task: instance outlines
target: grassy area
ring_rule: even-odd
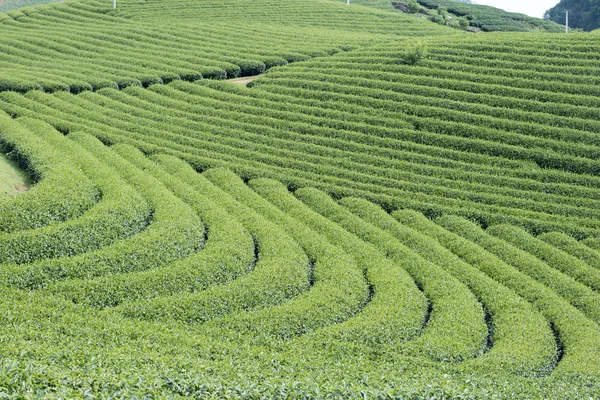
[[[20,169],[18,163],[10,159],[4,154],[0,154],[0,201],[11,196],[21,193],[27,189],[32,182],[26,172]]]

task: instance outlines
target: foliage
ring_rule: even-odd
[[[439,23],[443,25],[448,25],[448,12],[459,17],[465,17],[469,22],[472,27],[479,28],[484,31],[513,31],[520,32],[537,31],[560,32],[564,30],[559,24],[546,20],[530,17],[526,15],[517,13],[512,13],[496,8],[488,6],[471,4],[471,2],[451,0],[418,0],[421,5],[429,8],[438,10],[439,15],[434,15],[435,22]],[[458,26],[464,24],[463,20],[456,25]]]
[[[562,25],[566,24],[566,12],[569,11],[569,27],[581,29],[585,31],[592,31],[600,27],[600,2],[596,0],[561,0],[558,4],[546,11],[544,18],[555,22]]]
[[[426,57],[427,53],[426,45],[422,43],[416,43],[413,47],[406,50],[402,58],[402,63],[409,65],[414,65],[416,64],[425,57]]]
[[[596,398],[600,393],[600,298],[600,216],[598,132],[600,128],[599,43],[594,35],[508,34],[466,34],[382,7],[347,6],[340,0],[278,1],[256,0],[241,8],[223,0],[121,1],[116,12],[105,1],[80,0],[17,10],[1,15],[0,142],[37,181],[30,192],[0,202],[0,397],[33,398],[465,398]],[[265,73],[248,88],[221,81],[225,77]],[[456,16],[440,13],[457,27],[476,15]]]
[[[420,7],[417,1],[418,0],[408,0],[407,2],[410,13],[416,13],[419,11]]]

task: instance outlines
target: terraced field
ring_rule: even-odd
[[[518,13],[507,12],[498,8],[480,5],[468,4],[452,0],[417,0],[419,4],[435,10],[442,8],[455,15],[468,18],[470,26],[482,29],[487,32],[497,32],[501,31],[514,32],[529,32],[534,31],[559,32],[564,31],[564,26],[560,25],[553,21],[542,19],[534,18],[524,14]],[[374,1],[372,0],[359,0],[362,1]]]
[[[261,0],[234,5],[219,1],[121,1],[116,12],[103,2],[82,0],[0,14],[3,50],[0,101],[0,143],[32,173],[32,190],[0,201],[0,395],[21,398],[518,398],[597,398],[600,394],[600,256],[598,169],[599,36],[519,33],[470,35],[395,12],[326,0],[303,2]],[[247,87],[220,80],[264,73]]]

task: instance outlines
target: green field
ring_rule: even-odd
[[[466,32],[393,10],[380,0],[349,5],[337,0],[227,2],[220,0],[120,0],[116,11],[107,1],[75,0],[0,13],[0,142],[36,184],[17,196],[0,196],[0,398],[199,398],[594,399],[600,397],[600,196],[600,35],[541,32]],[[245,86],[229,81],[239,77],[258,77]],[[7,170],[0,157],[0,186]],[[484,17],[489,8],[473,8]]]

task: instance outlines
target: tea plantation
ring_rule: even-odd
[[[0,146],[35,182],[29,191],[0,198],[0,398],[122,398],[539,399],[596,399],[600,390],[600,35],[538,32],[468,33],[375,4],[331,0],[226,2],[222,0],[119,0],[116,11],[109,0],[75,0],[0,13]],[[259,76],[246,87],[225,80],[242,76]]]

